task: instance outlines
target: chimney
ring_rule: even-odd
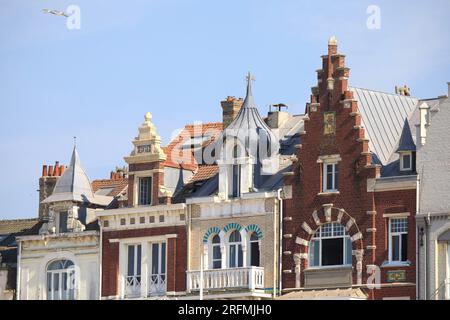
[[[270,110],[267,117],[266,121],[269,127],[273,129],[279,129],[290,117],[289,113],[285,111],[281,111],[282,108],[287,108],[288,106],[284,104],[280,103],[281,104],[272,105],[275,109],[279,109],[275,111]]]
[[[395,93],[402,96],[409,96],[411,95],[410,88],[408,86],[404,85],[403,87],[396,86],[395,89]]]
[[[57,161],[55,162],[54,171],[54,176],[60,176],[59,171],[59,162]]]
[[[55,166],[51,165],[43,165],[42,170],[42,175],[39,179],[39,220],[47,220],[49,215],[49,204],[42,204],[41,202],[52,194],[55,186],[59,178],[63,174],[65,167],[62,165],[60,166],[58,161],[56,161]]]
[[[42,177],[44,177],[48,176],[48,172],[47,165],[43,165],[42,173]]]
[[[335,36],[333,36],[329,39],[328,44],[328,55],[332,55],[337,54],[337,40]]]
[[[237,99],[233,96],[228,96],[226,100],[220,102],[223,110],[223,129],[225,130],[229,125],[235,119],[241,108],[243,103],[243,99],[241,98]]]

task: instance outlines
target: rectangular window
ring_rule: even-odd
[[[412,168],[412,160],[411,153],[401,154],[401,170],[404,171],[411,170]]]
[[[136,276],[140,277],[141,273],[141,245],[129,245],[128,248],[128,258],[127,275],[130,276]]]
[[[166,290],[166,243],[165,242],[161,243],[151,243],[151,264],[149,280],[149,295],[156,295],[163,294]]]
[[[343,265],[344,242],[344,238],[337,238],[335,239],[322,239],[322,266],[328,266]]]
[[[145,177],[143,178],[139,178],[139,197],[138,201],[139,205],[151,205],[151,200],[152,178],[150,177]]]
[[[68,214],[67,212],[60,212],[59,215],[59,233],[63,233],[67,232],[67,228]]]
[[[311,267],[315,267],[320,266],[320,240],[312,240],[310,243],[310,259],[309,264]]]
[[[213,245],[213,257],[212,261],[213,265],[213,269],[219,269],[222,267],[221,260],[221,251],[220,244],[216,245]]]
[[[323,191],[326,192],[334,192],[338,190],[338,165],[337,163],[333,163],[329,164],[325,163],[323,166],[324,171],[323,174]]]
[[[393,218],[389,220],[390,242],[390,253],[389,260],[393,262],[402,262],[407,261],[407,239],[408,231],[407,218]]]
[[[232,169],[233,171],[232,180],[233,178],[232,185],[232,196],[235,197],[239,197],[240,195],[240,182],[241,170],[241,166],[239,165],[233,165]]]

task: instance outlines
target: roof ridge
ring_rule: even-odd
[[[403,98],[407,98],[411,99],[420,100],[419,98],[412,96],[406,96],[398,94],[387,92],[379,90],[376,90],[359,87],[353,86],[349,86],[349,89],[358,89],[368,91],[376,92],[393,96],[397,96]]]
[[[3,222],[20,222],[31,221],[29,222],[33,221],[37,221],[40,219],[38,218],[26,218],[24,219],[0,219],[0,223]]]

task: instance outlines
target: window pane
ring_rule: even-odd
[[[350,265],[352,264],[352,243],[350,238],[346,238],[346,255],[345,253],[346,259],[345,264]]]
[[[150,177],[146,177],[144,178],[140,178],[139,181],[139,204],[142,205],[150,205],[151,203],[151,184],[152,178]]]
[[[344,238],[339,238],[337,239],[322,239],[322,266],[343,265]]]
[[[128,246],[128,271],[127,275],[129,276],[133,276],[134,274],[134,256],[135,258],[134,252],[135,254],[134,250],[135,246]]]
[[[327,172],[327,177],[326,190],[331,190],[333,189],[333,185],[332,182],[333,176],[332,172]]]
[[[215,235],[212,240],[212,243],[217,244],[221,243],[220,242],[220,237],[217,235]]]
[[[401,235],[401,261],[407,261],[407,233],[405,233]]]
[[[403,168],[406,169],[412,168],[411,167],[411,156],[409,155],[403,155],[402,160],[403,158]]]
[[[141,275],[141,245],[138,245],[137,248],[137,258],[136,265],[137,271],[136,275]]]
[[[67,232],[67,223],[68,213],[66,212],[61,212],[59,215],[59,232],[61,233],[63,233]]]
[[[240,245],[238,245],[238,267],[242,267],[243,265],[243,257],[242,246]]]
[[[314,240],[310,242],[310,246],[309,251],[310,249],[309,265],[312,266],[319,266],[320,260],[319,262],[320,254],[320,240]]]
[[[220,247],[219,245],[215,245],[214,247],[213,245],[213,259],[221,259],[221,252]]]
[[[400,251],[399,253],[400,247],[400,242],[399,244],[400,239],[398,235],[394,235],[393,237],[392,235],[392,261],[399,261],[400,259]]]
[[[230,263],[229,267],[232,268],[236,267],[236,245],[231,245],[230,248]]]
[[[230,242],[241,242],[241,237],[239,231],[236,230],[232,232],[229,239]]]
[[[260,266],[260,254],[259,243],[257,242],[251,242],[251,258],[250,265],[253,266]],[[253,234],[252,235],[253,237]]]
[[[213,261],[213,269],[221,269],[221,261],[219,260],[217,261]]]
[[[238,197],[240,194],[240,165],[233,165],[233,181],[232,188],[233,186],[232,195],[234,197]]]
[[[159,244],[154,244],[156,243],[152,244],[152,274],[158,274],[159,256]]]
[[[165,267],[166,269],[166,243],[162,243],[161,246],[161,273],[165,274],[164,273],[166,272]]]

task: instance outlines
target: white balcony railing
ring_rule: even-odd
[[[139,297],[141,294],[141,276],[127,276],[126,278],[125,291],[125,296],[128,298],[132,298]]]
[[[148,287],[149,291],[149,296],[158,295],[164,295],[166,292],[166,274],[150,274],[149,277],[148,281],[149,281]]]
[[[247,289],[251,290],[260,289],[264,289],[264,268],[260,267],[245,267],[241,268],[219,269],[203,270],[203,289],[207,290],[222,289]],[[200,280],[200,271],[187,271],[187,291],[189,292],[199,290],[201,285]]]

